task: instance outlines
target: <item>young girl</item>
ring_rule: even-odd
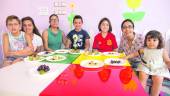
[[[157,96],[159,95],[162,84],[164,77],[166,77],[170,78],[169,69],[168,71],[168,66],[170,66],[170,59],[166,50],[164,49],[163,48],[163,39],[161,33],[155,30],[151,30],[153,31],[149,31],[145,37],[144,45],[144,49],[140,49],[139,51],[129,55],[125,57],[126,59],[131,58],[137,56],[141,56],[142,63],[143,64],[139,65],[137,70],[139,71],[139,78],[141,82],[143,87],[145,88],[146,86],[146,84],[149,74],[150,76],[151,74],[153,83],[151,91],[151,96]],[[142,58],[141,54],[142,55],[144,56]]]
[[[32,18],[30,17],[25,17],[23,18],[22,19],[22,29],[21,30],[25,32],[25,33],[29,35],[32,41],[32,43],[34,47],[34,51],[39,52],[43,50],[43,45],[41,36]]]
[[[32,45],[30,37],[24,33],[25,32],[20,31],[20,21],[18,17],[14,15],[10,15],[12,16],[8,16],[6,20],[6,25],[9,32],[5,32],[3,35],[3,50],[5,59],[4,62],[4,66],[6,66],[17,62],[22,60],[22,58],[28,55],[31,55],[33,52],[33,45]]]
[[[59,20],[58,15],[54,14],[53,14],[49,17],[49,21],[50,25],[48,29],[43,32],[42,36],[45,50],[49,51],[53,51],[59,49],[61,49],[62,43],[65,45],[66,45],[66,38],[64,33],[61,29],[60,31],[59,24]]]
[[[93,49],[97,49],[95,50],[102,52],[113,51],[117,51],[118,46],[117,45],[116,39],[114,34],[110,33],[112,32],[112,27],[109,19],[108,18],[104,18],[102,19],[101,19],[99,23],[98,28],[100,32],[100,33],[95,36],[93,44]]]

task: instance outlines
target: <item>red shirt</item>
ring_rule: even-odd
[[[105,38],[103,38],[101,33],[97,34],[94,39],[93,45],[93,49],[96,49],[101,52],[113,51],[114,49],[118,48],[116,40],[115,35],[109,32]]]

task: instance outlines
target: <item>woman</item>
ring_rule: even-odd
[[[30,37],[32,41],[33,47],[34,45],[34,50],[37,52],[39,52],[43,50],[43,45],[41,36],[32,18],[30,17],[26,17],[22,18],[22,29],[21,30],[25,32],[26,32],[26,35],[27,33]]]
[[[48,29],[43,32],[42,36],[44,44],[44,46],[45,50],[49,51],[53,51],[58,49],[62,49],[61,48],[63,42],[65,46],[66,44],[66,38],[64,32],[62,32],[59,28],[59,19],[57,15],[56,14],[52,14],[49,18],[49,21],[50,25]]]
[[[14,15],[10,15],[12,16],[8,16],[6,20],[6,25],[9,32],[4,33],[3,36],[3,51],[5,59],[4,62],[4,66],[5,66],[16,63],[17,62],[22,60],[24,56],[31,55],[33,52],[33,45],[32,45],[30,37],[24,33],[25,32],[20,31],[20,21],[18,17]]]
[[[134,24],[132,20],[128,19],[127,19],[123,21],[121,25],[122,35],[119,47],[119,52],[123,52],[127,55],[128,55],[137,51],[142,48],[143,48],[144,40],[142,35],[140,34],[135,33],[134,30]],[[140,65],[141,61],[141,60],[139,56],[138,57],[130,59],[129,60],[130,63],[133,69],[134,67],[135,71],[136,69],[139,63]]]

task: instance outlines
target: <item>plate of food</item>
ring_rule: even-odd
[[[40,61],[45,60],[45,57],[37,55],[33,55],[29,56],[28,55],[25,59],[24,57],[24,61],[30,61],[28,62],[36,61]]]
[[[35,77],[48,77],[53,75],[56,71],[53,67],[50,67],[44,64],[43,65],[37,66],[30,69],[29,70],[28,72],[30,76]]]
[[[97,56],[102,55],[102,53],[97,51],[87,51],[86,50],[85,55],[93,56]]]
[[[69,53],[72,54],[80,54],[81,53],[80,49],[70,49]]]
[[[125,64],[125,60],[123,59],[113,58],[109,58],[105,60],[104,63],[108,65],[119,66],[121,66]]]
[[[69,53],[69,50],[63,49],[58,49],[60,50],[56,50],[55,53],[63,53],[61,54]]]
[[[36,55],[45,56],[49,56],[54,54],[54,52],[44,51],[42,52],[40,52]]]
[[[105,52],[102,54],[106,55],[117,56],[118,56],[121,54],[117,52]]]
[[[81,66],[87,68],[99,68],[104,66],[104,63],[102,61],[96,60],[85,60],[81,62],[80,65]]]
[[[50,56],[46,58],[46,60],[52,62],[61,61],[66,59],[66,57],[62,55],[53,55],[55,56]]]

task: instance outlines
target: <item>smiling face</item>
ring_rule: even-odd
[[[124,23],[122,27],[122,31],[124,36],[128,38],[132,37],[134,35],[134,31],[133,24],[130,22],[128,21]]]
[[[101,24],[100,26],[101,30],[101,32],[108,32],[109,30],[109,21],[108,23],[105,19]]]
[[[50,20],[49,23],[50,21],[50,26],[53,28],[58,28],[59,24],[59,20],[57,16],[53,15],[55,16],[51,16]]]
[[[152,38],[148,36],[146,42],[147,47],[151,49],[156,49],[158,46],[159,42],[158,38]]]
[[[83,23],[81,19],[75,19],[73,23],[76,31],[80,31]]]
[[[19,21],[15,19],[10,19],[12,20],[8,20],[7,23],[7,27],[9,31],[13,34],[17,34],[20,30],[20,25]]]
[[[29,33],[29,34],[33,33],[33,28],[34,28],[33,24],[30,20],[26,20],[24,21],[23,22],[23,28],[24,32]]]

